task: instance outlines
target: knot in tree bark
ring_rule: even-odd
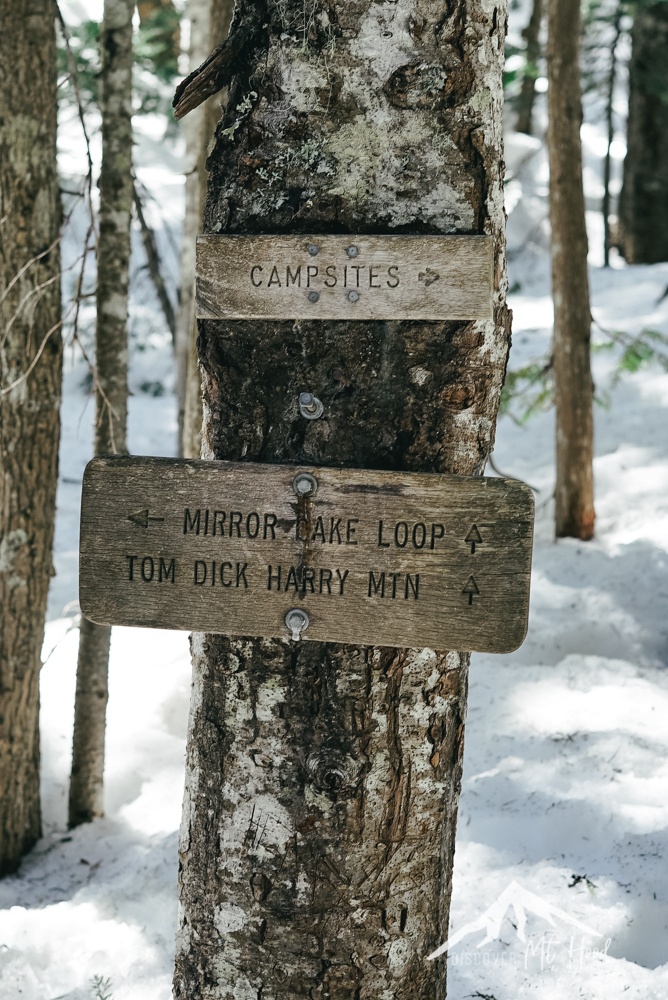
[[[322,748],[320,750],[312,752],[306,760],[306,769],[310,783],[321,791],[331,794],[339,793],[349,787],[355,782],[359,772],[359,764],[353,757],[336,749]]]

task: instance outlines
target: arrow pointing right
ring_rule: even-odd
[[[440,274],[427,266],[426,271],[418,273],[418,280],[421,282],[427,287],[436,281],[440,279]]]
[[[468,603],[472,606],[474,596],[481,594],[473,576],[470,576],[462,591],[463,594],[467,594],[469,599]]]

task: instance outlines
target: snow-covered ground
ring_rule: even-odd
[[[509,656],[473,656],[452,912],[449,996],[509,1000],[528,996],[556,1000],[668,1000],[668,625],[668,375],[654,364],[610,386],[618,351],[594,353],[597,394],[610,400],[596,411],[597,538],[591,543],[552,540],[553,414],[538,413],[522,428],[506,416],[499,421],[494,459],[501,472],[524,479],[539,491],[530,626],[524,647]],[[66,803],[76,666],[77,530],[81,472],[90,454],[92,407],[83,360],[67,355],[56,552],[42,683],[44,837],[15,876],[0,881],[0,1000],[91,1000],[93,979],[110,980],[114,1000],[169,1000],[176,915],[176,856],[190,678],[186,634],[118,628],[113,633],[108,724],[107,820],[67,832]],[[509,136],[509,228],[514,339],[511,368],[517,369],[548,351],[551,317],[545,223],[546,168],[538,141]],[[130,448],[136,454],[173,454],[176,430],[171,355],[147,284],[132,306],[133,354]],[[601,327],[634,333],[645,327],[668,332],[668,299],[657,303],[668,284],[668,266],[600,269],[600,230],[591,197],[593,311]],[[179,206],[178,155],[147,122],[142,128],[138,150],[139,174],[156,198],[155,220],[169,259],[168,227],[176,224]],[[596,177],[601,136],[584,130],[589,176]]]

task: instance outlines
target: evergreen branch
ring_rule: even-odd
[[[90,979],[91,1000],[112,1000],[112,984],[110,979],[105,977],[96,975]]]
[[[639,345],[650,347],[652,356],[659,360],[664,366],[668,365],[668,355],[654,345],[658,342],[663,346],[668,345],[668,335],[658,334],[647,329],[642,329],[639,334],[635,336],[624,331],[605,328],[592,314],[592,324],[596,327],[613,342],[627,349],[633,349]],[[647,341],[653,342],[650,346]]]

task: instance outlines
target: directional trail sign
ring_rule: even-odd
[[[297,638],[371,645],[508,652],[522,644],[527,626],[534,504],[530,488],[515,480],[412,473],[153,458],[121,457],[93,459],[84,474],[81,521],[80,598],[83,615],[98,623],[185,629],[245,636]]]
[[[197,317],[207,319],[343,319],[347,320],[402,319],[467,320],[492,318],[493,296],[493,238],[485,236],[237,236],[201,235],[197,242]]]

